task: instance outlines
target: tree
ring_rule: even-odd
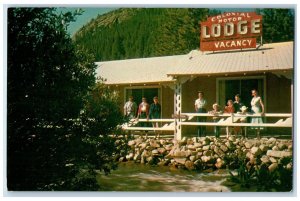
[[[271,8],[273,9],[259,9],[258,8],[257,13],[263,15],[263,40],[268,43],[278,42],[289,41],[294,40],[294,15],[293,10],[289,9],[277,9]]]
[[[94,169],[109,171],[110,161],[114,149],[112,145],[113,141],[108,135],[117,125],[119,121],[114,121],[109,128],[100,133],[93,129],[99,122],[90,117],[90,112],[79,113],[88,105],[95,83],[95,69],[94,58],[88,53],[74,45],[66,30],[70,22],[76,20],[76,15],[81,14],[80,10],[73,13],[68,12],[59,14],[54,9],[46,8],[8,8],[8,68],[7,99],[8,103],[7,116],[7,180],[9,190],[98,190]],[[111,106],[118,107],[112,101]],[[110,110],[104,114],[110,116]],[[117,114],[116,110],[111,111]]]

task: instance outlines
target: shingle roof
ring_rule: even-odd
[[[232,51],[211,53],[213,52],[202,52],[198,50],[194,50],[189,53],[190,54],[161,57],[145,58],[100,62],[95,62],[98,66],[97,75],[107,79],[106,84],[130,84],[151,83],[168,82],[173,81],[172,75],[211,75],[215,74],[251,72],[261,72],[285,70],[293,70],[293,42],[284,42],[280,43],[266,44],[259,48],[254,50]]]

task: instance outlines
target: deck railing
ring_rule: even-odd
[[[250,127],[279,127],[284,128],[284,127],[288,128],[293,126],[293,115],[290,113],[266,113],[262,115],[258,114],[249,114],[251,113],[244,114],[234,113],[230,114],[226,113],[215,115],[207,113],[182,113],[179,115],[173,115],[174,118],[170,119],[132,119],[127,123],[121,126],[123,130],[140,131],[175,131],[175,119],[180,120],[176,123],[183,126],[220,126],[225,127],[229,126]],[[252,123],[244,120],[247,119],[256,118],[254,117],[273,118],[277,118],[276,122],[256,123]],[[195,117],[207,117],[207,119],[214,117],[218,117],[220,119],[216,122],[209,121],[203,122],[198,122]],[[138,122],[149,122],[149,127],[143,127],[139,126]],[[158,122],[160,126],[158,127],[151,127],[151,124]]]

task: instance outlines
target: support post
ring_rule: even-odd
[[[182,135],[181,124],[180,126],[181,119],[180,117],[181,113],[182,99],[181,101],[182,96],[181,92],[182,88],[182,84],[181,83],[177,81],[175,85],[174,98],[174,114],[177,114],[178,116],[179,117],[174,119],[175,123],[174,138],[178,140],[181,140]]]

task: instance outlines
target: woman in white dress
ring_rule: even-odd
[[[256,89],[252,90],[252,95],[253,97],[251,101],[251,108],[254,114],[259,114],[263,115],[264,113],[264,105],[260,96],[258,96],[258,93]],[[258,124],[263,123],[262,117],[254,117],[251,119],[251,123]],[[260,139],[260,130],[264,129],[262,128],[264,127],[253,127],[251,128],[256,130],[257,138]]]

